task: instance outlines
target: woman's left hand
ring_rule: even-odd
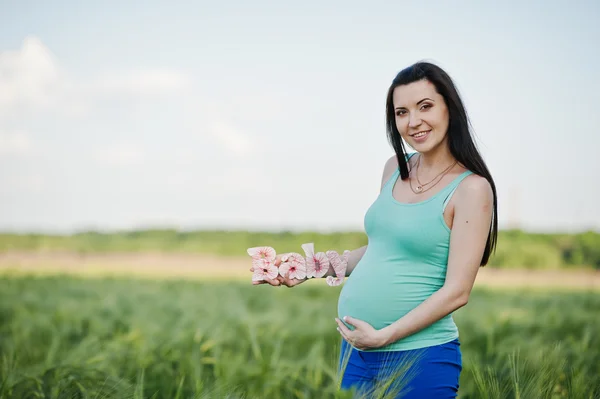
[[[346,341],[356,348],[361,350],[374,349],[386,345],[387,337],[385,330],[377,330],[366,322],[347,316],[343,318],[346,323],[353,326],[355,330],[350,330],[340,319],[336,318],[335,319],[338,325],[338,330]]]

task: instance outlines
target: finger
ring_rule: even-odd
[[[347,335],[351,333],[351,332],[347,327],[339,318],[335,318],[336,323],[338,324],[338,328],[345,334]]]
[[[270,284],[274,286],[278,286],[280,285],[280,281],[277,278],[273,279],[265,278],[265,281]]]
[[[284,254],[277,255],[274,263],[275,265],[275,266],[279,267],[282,262],[282,259],[283,257],[288,255],[288,253],[284,253]]]
[[[292,280],[294,285],[297,285],[302,283],[307,280],[305,279],[294,279]]]
[[[338,327],[337,326],[337,331],[339,332],[343,339],[347,341],[348,343],[353,344],[353,342],[351,336],[350,336],[344,332]]]
[[[293,281],[289,280],[285,282],[285,284],[288,288],[292,288],[297,285],[297,283]]]
[[[281,276],[279,276],[276,278],[278,286],[282,286],[287,285],[286,282],[285,278]]]
[[[285,285],[286,285],[291,288],[303,282],[304,280],[299,279],[295,278],[289,279],[291,278],[285,278]]]
[[[284,255],[277,255],[274,263],[275,266],[279,267],[281,263],[281,257]]]
[[[268,284],[275,286],[276,286],[280,285],[278,281],[277,280],[273,280],[266,278],[263,280],[253,281],[252,283],[253,285]]]
[[[348,316],[344,316],[343,319],[344,322],[349,325],[353,326],[355,329],[360,327],[363,326],[364,326],[364,322],[358,319]]]

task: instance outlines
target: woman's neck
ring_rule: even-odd
[[[425,173],[432,172],[438,172],[448,167],[455,162],[455,158],[452,155],[447,145],[441,145],[431,151],[424,153],[419,154],[421,158],[419,161],[419,169]]]

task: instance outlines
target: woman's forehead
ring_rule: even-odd
[[[394,103],[406,105],[415,104],[425,98],[435,99],[439,98],[439,94],[437,93],[434,85],[426,80],[421,80],[404,85],[397,86],[394,90],[393,97]]]

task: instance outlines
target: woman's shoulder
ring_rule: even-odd
[[[396,154],[389,157],[384,166],[381,182],[381,190],[384,187],[386,182],[390,179],[397,170],[399,166],[398,161]],[[416,152],[406,154],[406,158],[409,163],[410,167],[412,162],[410,159]]]
[[[398,166],[398,161],[396,156],[395,154],[391,156],[390,157],[385,163],[384,168],[384,174],[385,174],[396,169]]]
[[[395,172],[398,167],[398,162],[395,154],[394,153],[385,163],[381,179],[380,192],[384,187],[386,183],[392,176]]]
[[[468,200],[469,203],[478,202],[487,203],[491,201],[493,202],[493,191],[490,183],[486,178],[471,171],[457,187],[456,194],[458,194],[458,200]]]
[[[396,154],[393,154],[386,162],[385,164],[384,171],[385,172],[393,171],[398,168],[398,159]],[[417,154],[417,152],[406,153],[405,159],[409,162],[413,155]]]

